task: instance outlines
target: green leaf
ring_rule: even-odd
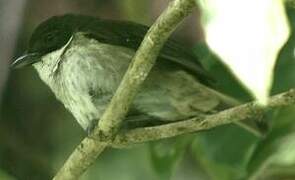
[[[234,125],[225,126],[216,128],[210,131],[203,132],[198,135],[192,146],[193,152],[195,152],[195,157],[203,166],[212,180],[227,180],[238,179],[244,176],[246,172],[246,164],[255,144],[258,140],[257,138],[245,131],[238,127]]]
[[[187,145],[191,142],[191,137],[192,136],[188,135],[187,136],[183,136],[175,138],[167,139],[150,143],[150,155],[152,164],[154,169],[157,173],[159,175],[159,179],[163,180],[168,179],[170,179],[171,176],[175,167],[181,158],[186,149]]]
[[[295,164],[295,121],[294,123],[295,115],[295,106],[290,106],[292,107],[282,108],[274,118],[274,123],[273,128],[269,135],[265,139],[259,143],[254,152],[248,164],[248,176],[254,179],[260,175],[263,171],[271,165],[290,165]]]
[[[0,179],[3,180],[15,180],[15,178],[4,171],[0,169]]]
[[[295,31],[294,33],[295,27],[295,10],[293,7],[292,9],[288,9],[287,12],[290,24],[292,31],[291,30],[291,35],[285,46],[283,48],[278,58],[276,67],[275,72],[274,82],[273,93],[278,93],[294,87],[295,87],[295,35]]]

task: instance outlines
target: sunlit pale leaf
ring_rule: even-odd
[[[272,84],[274,64],[279,51],[289,36],[289,29],[282,0],[199,0],[203,15],[203,20],[207,43],[210,47],[222,60],[231,70],[236,76],[250,91],[257,100],[262,104],[266,104],[270,89]]]

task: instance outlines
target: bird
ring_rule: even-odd
[[[132,58],[150,27],[129,21],[112,20],[77,14],[67,14],[52,17],[39,24],[33,32],[28,44],[27,51],[13,62],[11,66],[17,68],[33,66],[44,82],[71,113],[84,130],[91,132],[99,120],[119,85],[125,73]],[[160,52],[154,65],[135,98],[126,117],[123,122],[128,127],[137,126],[149,126],[183,120],[192,117],[201,117],[234,106],[237,102],[213,88],[212,78],[189,48],[186,47],[171,36],[166,42]]]

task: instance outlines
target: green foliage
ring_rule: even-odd
[[[210,176],[212,180],[220,180],[218,179],[226,180],[237,179],[242,177],[246,174],[245,169],[247,161],[258,139],[244,130],[234,125],[215,128],[214,130],[203,132],[198,134],[192,146],[193,152],[195,152],[195,156],[196,160],[200,161],[203,166],[207,172]]]
[[[151,142],[149,147],[150,151],[150,156],[153,167],[159,176],[159,179],[170,179],[171,176],[175,169],[175,167],[186,150],[186,148],[191,142],[192,137],[187,135],[188,136],[183,136],[155,142]]]
[[[273,115],[273,128],[266,138],[259,142],[248,164],[248,177],[254,177],[259,176],[262,171],[266,169],[271,165],[275,165],[282,166],[291,165],[295,163],[295,127],[294,118],[295,106],[290,106],[292,107],[283,108],[277,111],[275,115]]]
[[[295,85],[295,48],[294,50],[295,44],[295,10],[293,9],[288,9],[287,14],[288,12],[289,21],[291,28],[291,35],[285,46],[283,48],[278,58],[277,64],[275,69],[275,73],[273,91],[275,93],[277,93],[287,89],[293,88]]]
[[[17,180],[15,178],[9,175],[5,172],[0,169],[0,179],[3,180]]]

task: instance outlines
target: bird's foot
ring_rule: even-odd
[[[86,131],[89,138],[91,136],[91,134],[95,128],[97,124],[98,120],[95,119],[91,121],[88,125],[86,129]]]

